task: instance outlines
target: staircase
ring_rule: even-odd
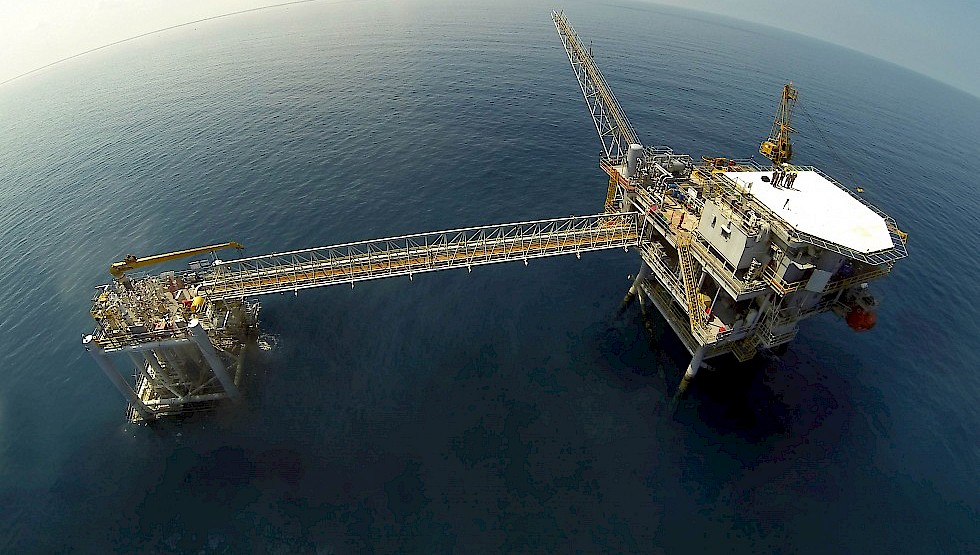
[[[677,229],[676,242],[685,294],[692,333],[697,337],[704,337],[707,324],[704,307],[700,303],[694,269],[694,264],[690,254],[691,240],[689,232]]]
[[[732,353],[735,355],[739,362],[745,362],[752,359],[755,355],[757,351],[757,346],[761,343],[761,338],[758,333],[753,333],[748,336],[736,342],[732,346]]]
[[[618,175],[614,170],[610,177],[607,193],[604,206],[605,213],[611,213],[616,211],[614,204],[615,197],[619,180]]]

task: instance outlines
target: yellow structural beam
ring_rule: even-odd
[[[216,251],[228,248],[235,248],[243,251],[244,246],[236,242],[228,242],[219,244],[144,257],[139,258],[134,255],[128,255],[123,261],[119,261],[111,264],[109,268],[109,273],[116,278],[120,278],[128,271],[173,260]]]

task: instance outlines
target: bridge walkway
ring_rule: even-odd
[[[265,255],[216,263],[200,290],[211,301],[229,300],[266,294],[357,282],[375,279],[481,265],[593,251],[639,245],[639,214],[627,212],[514,223],[410,235]]]

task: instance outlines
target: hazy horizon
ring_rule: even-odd
[[[926,6],[914,3],[898,6],[885,0],[863,0],[859,2],[828,0],[817,5],[799,0],[744,0],[735,12],[725,0],[636,0],[641,3],[667,6],[742,20],[799,34],[848,48],[903,67],[980,98],[980,72],[967,69],[975,64],[975,54],[980,48],[980,40],[973,31],[980,23],[980,10],[961,0],[939,0]],[[0,85],[88,52],[174,27],[251,10],[291,4],[331,0],[216,0],[203,4],[185,0],[164,1],[156,0],[134,4],[120,0],[41,0],[27,4],[1,0],[5,17],[0,19]],[[562,8],[561,4],[542,3],[543,9]],[[336,3],[367,1],[372,0],[332,0]]]

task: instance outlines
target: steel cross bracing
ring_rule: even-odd
[[[380,278],[511,261],[593,251],[618,247],[627,248],[639,244],[639,214],[629,212],[574,217],[478,227],[381,239],[260,256],[216,263],[213,271],[204,282],[202,289],[210,300],[226,300],[250,296],[356,282]]]
[[[619,160],[624,158],[629,145],[639,143],[637,136],[614,95],[602,75],[589,50],[584,47],[581,41],[563,14],[554,11],[552,16],[560,37],[595,123],[607,159]]]

